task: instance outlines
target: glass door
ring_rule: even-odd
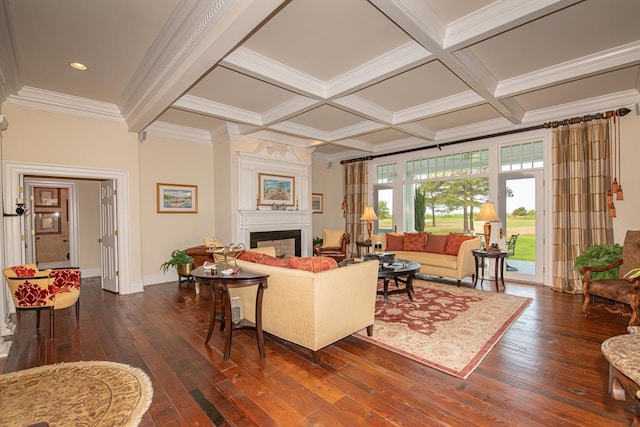
[[[511,252],[505,267],[505,277],[518,280],[542,283],[544,267],[543,222],[544,215],[542,170],[501,173],[499,177],[499,192],[498,214],[502,221],[502,237],[501,246]]]
[[[392,187],[383,185],[374,185],[374,207],[378,219],[374,225],[374,234],[394,233],[393,208],[393,194],[394,192]]]

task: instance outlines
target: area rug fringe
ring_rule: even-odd
[[[368,337],[365,330],[360,331],[353,336],[459,378],[466,379],[473,372],[501,338],[531,303],[533,299],[500,293],[499,294],[419,280],[414,280],[415,291],[414,303],[410,302],[405,294],[392,295],[387,306],[379,298],[377,302],[373,337]]]

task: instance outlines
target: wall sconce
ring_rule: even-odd
[[[490,222],[499,222],[500,220],[495,210],[494,203],[492,202],[487,202],[482,204],[479,212],[475,219],[481,221],[486,221],[484,225],[485,245],[485,250],[490,250],[491,248],[490,244],[491,230],[491,226]]]
[[[25,204],[24,199],[20,198],[16,198],[16,204],[15,213],[9,213],[3,212],[3,216],[21,216],[27,214],[28,214],[29,210],[24,208]]]
[[[363,214],[360,219],[361,220],[365,220],[367,221],[368,233],[368,242],[371,242],[372,236],[372,222],[373,220],[377,220],[378,218],[373,209],[374,208],[370,206],[366,206]]]

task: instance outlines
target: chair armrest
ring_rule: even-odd
[[[602,272],[610,270],[622,264],[623,260],[619,259],[606,266],[599,267],[593,266],[584,266],[580,268],[580,273],[585,274],[588,272]]]

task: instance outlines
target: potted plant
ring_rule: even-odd
[[[171,254],[171,258],[167,261],[161,264],[160,268],[164,273],[171,267],[175,267],[178,275],[183,276],[189,276],[194,266],[194,258],[187,254],[185,250],[179,250],[175,249]]]
[[[587,248],[574,260],[574,269],[579,272],[581,267],[585,266],[596,267],[605,267],[622,257],[622,246],[619,244],[599,244]],[[617,279],[619,275],[619,266],[602,272],[591,272],[591,280],[610,279]]]

